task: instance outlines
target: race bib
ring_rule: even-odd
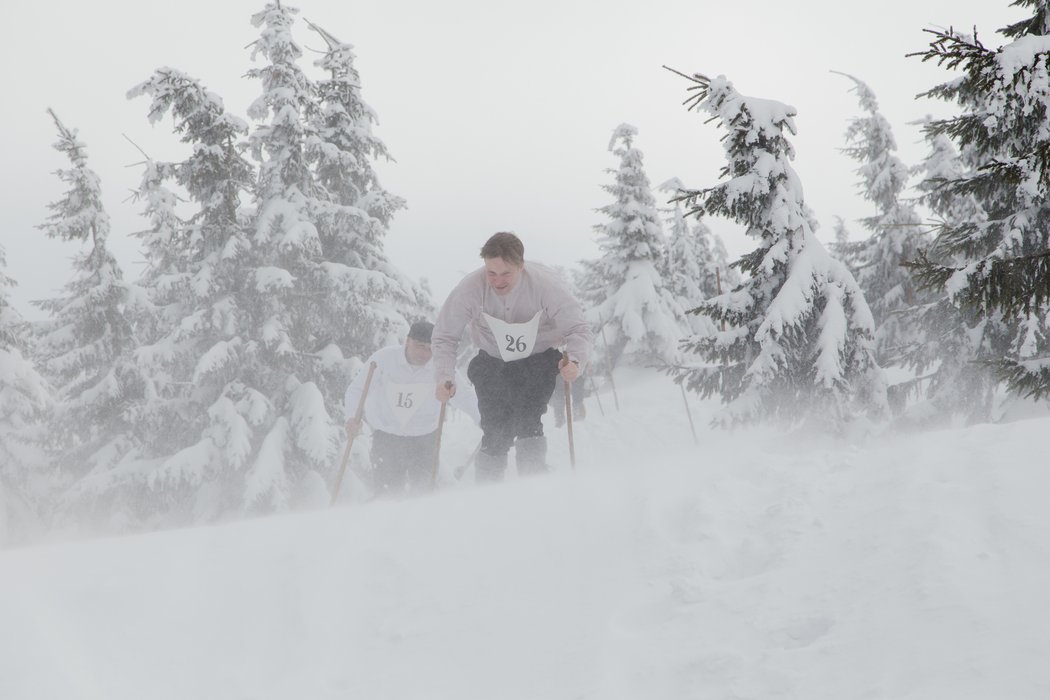
[[[538,311],[531,320],[523,323],[509,323],[495,318],[485,313],[482,314],[493,334],[502,360],[506,362],[522,359],[531,355],[534,349],[538,330],[540,316],[542,312]]]
[[[386,384],[386,396],[392,411],[402,428],[406,426],[423,402],[434,399],[435,386],[432,382],[424,384]]]

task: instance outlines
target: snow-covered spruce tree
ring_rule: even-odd
[[[0,246],[0,547],[23,541],[38,529],[41,497],[49,491],[47,472],[47,455],[43,445],[41,430],[51,401],[51,388],[27,357],[29,327],[9,303],[7,288],[14,285],[14,281],[5,274],[6,260],[4,249]]]
[[[261,164],[258,172],[243,158],[241,141],[248,125],[226,113],[220,99],[183,74],[164,68],[128,95],[151,95],[150,118],[159,119],[170,110],[183,141],[193,145],[193,155],[182,163],[148,169],[141,196],[156,204],[152,237],[157,246],[169,235],[180,253],[149,273],[158,313],[166,322],[140,357],[154,369],[156,397],[145,420],[159,433],[144,461],[148,486],[163,501],[168,523],[207,520],[238,511],[284,509],[303,480],[328,468],[334,455],[335,430],[318,385],[320,358],[312,352],[318,307],[324,305],[320,243],[309,213],[309,201],[321,192],[303,160],[304,124],[301,114],[309,107],[309,82],[294,63],[300,52],[290,37],[291,11],[271,4],[252,21],[265,28],[254,48],[271,62],[249,74],[263,80],[264,94],[251,108],[257,118],[273,117],[252,134],[252,150]],[[199,210],[185,225],[173,224],[158,181],[171,171]],[[249,198],[255,199],[255,211],[240,207]]]
[[[413,282],[389,262],[384,249],[384,242],[393,216],[406,206],[404,199],[387,192],[380,183],[372,162],[381,159],[392,160],[386,146],[371,130],[379,121],[374,111],[361,97],[360,77],[353,63],[355,58],[352,45],[340,42],[324,29],[311,24],[312,28],[325,40],[328,50],[314,63],[329,73],[329,78],[316,82],[319,107],[310,113],[315,136],[307,140],[307,159],[332,202],[341,207],[340,215],[320,231],[326,258],[354,267],[387,274],[385,300],[406,311],[403,317],[430,310],[430,298],[423,286]],[[371,310],[380,319],[380,312]]]
[[[50,237],[81,244],[86,248],[74,257],[74,276],[57,297],[35,303],[50,314],[47,321],[40,324],[36,346],[41,366],[55,390],[55,405],[49,413],[49,447],[60,484],[67,486],[87,476],[108,472],[137,445],[132,413],[144,395],[145,383],[138,369],[134,354],[139,344],[130,317],[142,294],[124,280],[122,271],[106,245],[111,225],[102,203],[99,176],[88,167],[85,146],[77,137],[77,131],[68,128],[48,109],[60,137],[53,147],[68,158],[72,167],[58,170],[56,174],[68,188],[61,199],[50,204],[48,220],[39,227]],[[108,506],[80,503],[89,510],[109,510]],[[73,505],[67,500],[59,505],[64,509]]]
[[[641,365],[673,362],[677,354],[677,344],[689,329],[683,309],[666,287],[659,270],[663,266],[664,246],[662,227],[648,178],[644,171],[642,152],[632,146],[637,129],[629,124],[622,124],[614,130],[608,149],[621,159],[619,168],[606,170],[614,175],[614,183],[601,186],[614,197],[614,201],[598,210],[609,218],[608,222],[596,226],[601,257],[595,262],[584,264],[586,274],[582,277],[584,298],[592,304],[590,314],[595,322],[605,324],[608,343],[608,365],[613,368],[622,360]]]
[[[835,258],[845,264],[852,274],[857,275],[859,254],[865,246],[866,242],[852,240],[849,230],[841,217],[835,216],[835,225],[833,230],[835,239],[828,247],[829,253]]]
[[[716,286],[723,290],[734,287],[740,282],[740,275],[738,271],[730,265],[729,255],[724,242],[720,235],[712,232],[712,245],[713,261],[716,268],[720,273],[718,282]]]
[[[380,183],[372,163],[380,158],[391,160],[387,148],[371,129],[378,122],[374,110],[362,99],[360,77],[354,65],[353,47],[336,39],[332,34],[308,21],[309,26],[326,42],[326,51],[314,64],[326,71],[329,77],[316,83],[316,107],[308,112],[309,132],[305,141],[305,157],[328,198],[315,202],[312,211],[323,253],[329,302],[322,307],[326,315],[318,332],[330,384],[336,388],[336,403],[340,403],[354,364],[344,358],[367,356],[377,347],[396,340],[405,330],[405,321],[431,316],[433,309],[427,292],[404,276],[387,258],[383,244],[393,215],[406,206],[403,199],[387,192]]]
[[[710,297],[717,295],[721,286],[721,274],[713,243],[713,235],[703,220],[697,219],[692,225],[684,212],[679,199],[673,199],[673,208],[663,210],[670,216],[666,219],[669,232],[661,273],[670,292],[683,308],[691,309]],[[658,189],[675,198],[686,189],[680,179],[673,178],[660,185]],[[702,330],[697,324],[706,323],[706,318],[696,315],[689,315],[688,320],[693,331]]]
[[[333,46],[334,81],[317,86],[296,65],[302,53],[290,33],[297,10],[274,2],[252,18],[262,30],[253,52],[267,61],[247,74],[262,83],[263,93],[249,111],[258,124],[244,145],[249,126],[224,111],[221,100],[184,74],[164,68],[128,95],[149,94],[153,121],[171,113],[183,141],[194,147],[192,156],[180,164],[147,164],[141,194],[154,225],[146,237],[153,267],[149,282],[162,324],[152,344],[139,355],[157,369],[155,409],[146,419],[154,426],[174,425],[151,456],[150,481],[184,519],[202,520],[239,510],[285,509],[296,492],[317,490],[335,457],[339,409],[353,353],[367,353],[408,325],[398,308],[427,295],[404,282],[383,256],[380,236],[399,201],[382,191],[365,161],[382,144],[367,137],[366,127],[345,116],[367,108],[351,95],[338,106],[340,91],[349,86],[350,55]],[[185,224],[174,215],[173,195],[163,184],[172,176],[199,211]],[[258,163],[258,169],[242,156],[245,145]],[[417,314],[424,303],[411,304]]]
[[[901,199],[910,175],[908,167],[894,154],[897,148],[891,127],[879,110],[876,96],[867,84],[851,75],[840,73],[851,80],[865,115],[851,120],[846,133],[847,146],[842,150],[861,165],[856,169],[861,179],[859,186],[864,198],[875,204],[876,214],[861,220],[862,226],[870,232],[869,238],[855,246],[849,246],[841,251],[855,276],[872,311],[876,324],[876,345],[881,365],[897,364],[903,347],[915,340],[918,329],[907,326],[902,310],[928,300],[917,288],[910,271],[900,264],[915,259],[919,250],[928,244],[929,238],[922,228],[922,222],[913,205]]]
[[[835,240],[833,244],[832,244],[836,251],[848,244],[850,237],[849,231],[845,224],[844,220],[840,216],[835,216],[835,225],[834,230]]]
[[[141,233],[149,264],[141,279],[153,302],[155,322],[138,356],[150,379],[146,403],[138,418],[145,442],[137,460],[124,466],[122,477],[87,485],[99,493],[115,489],[133,495],[144,507],[139,517],[150,518],[148,523],[169,525],[208,520],[237,509],[243,502],[245,472],[257,452],[262,434],[275,418],[265,388],[266,371],[255,350],[261,340],[254,314],[253,248],[248,219],[239,209],[254,185],[254,169],[242,154],[248,124],[226,112],[220,98],[180,71],[164,67],[128,92],[128,97],[150,96],[149,118],[154,124],[170,113],[182,142],[192,146],[189,158],[176,164],[147,161],[137,196],[152,226]],[[194,210],[185,222],[176,214],[176,185],[185,191]]]
[[[317,89],[297,65],[301,52],[290,31],[298,10],[273,1],[251,19],[263,32],[254,47],[253,56],[263,55],[269,64],[250,70],[247,76],[260,80],[264,93],[249,107],[249,115],[259,123],[249,137],[253,157],[259,162],[253,240],[261,270],[256,275],[257,289],[268,292],[258,307],[265,345],[265,361],[276,379],[283,374],[283,391],[276,383],[269,393],[279,416],[261,446],[259,457],[248,473],[247,501],[270,502],[272,507],[285,507],[289,484],[325,473],[334,456],[340,434],[335,419],[345,383],[325,391],[323,367],[338,360],[322,354],[332,343],[332,318],[353,318],[357,311],[331,312],[331,305],[353,307],[357,299],[340,297],[339,291],[359,289],[371,279],[387,280],[381,272],[346,267],[343,262],[326,260],[319,224],[344,220],[334,209],[344,207],[310,168],[310,144],[318,142]],[[382,342],[383,338],[369,337],[372,343]],[[366,352],[375,349],[364,342]]]
[[[844,265],[830,257],[812,233],[800,183],[789,161],[795,155],[787,134],[795,134],[794,109],[778,102],[742,96],[724,76],[713,79],[697,74],[691,78],[699,89],[689,107],[705,110],[728,132],[723,141],[728,162],[722,172],[725,182],[709,188],[687,192],[687,203],[702,215],[722,215],[740,222],[758,242],[758,248],[734,263],[747,277],[732,290],[708,300],[695,310],[715,321],[710,331],[693,336],[683,347],[702,356],[700,366],[669,368],[670,374],[704,396],[719,394],[727,405],[717,422],[726,425],[767,418],[782,424],[811,423],[841,428],[859,416],[879,417],[886,409],[885,382],[874,356],[874,322],[858,285]]]
[[[941,291],[932,299],[905,312],[908,321],[920,330],[913,341],[904,348],[902,362],[916,373],[915,384],[922,390],[925,400],[909,408],[904,418],[909,421],[931,422],[947,420],[954,416],[962,416],[968,423],[983,422],[991,419],[998,382],[990,363],[1008,353],[1012,330],[998,310],[984,317],[971,307],[958,307],[946,292]],[[967,170],[953,144],[944,134],[926,132],[930,153],[916,170],[923,178],[918,185],[923,201],[943,226],[955,228],[968,224],[982,224],[988,218],[973,195],[958,192],[943,186],[965,177]],[[927,258],[949,265],[965,262],[959,253],[941,249],[938,239],[926,251]]]
[[[929,30],[935,38],[927,51],[916,55],[962,73],[959,77],[933,88],[923,95],[957,103],[963,112],[956,117],[932,122],[926,130],[934,135],[943,134],[954,141],[969,171],[940,185],[940,192],[973,197],[987,218],[953,223],[947,221],[937,230],[936,254],[958,256],[958,262],[943,262],[934,255],[920,256],[914,269],[922,284],[946,290],[953,302],[973,309],[984,318],[994,318],[998,312],[1013,330],[1009,339],[1009,353],[995,362],[998,372],[1013,393],[1038,399],[1050,396],[1050,247],[1050,129],[1050,2],[1046,0],[1016,0],[1013,5],[1032,8],[1032,16],[999,30],[1011,42],[995,50],[985,47],[978,38],[953,31]]]

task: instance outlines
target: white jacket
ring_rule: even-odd
[[[346,390],[344,401],[344,411],[347,420],[355,416],[371,362],[377,364],[365,403],[364,420],[375,430],[402,436],[417,436],[429,434],[436,429],[440,411],[440,404],[435,397],[434,367],[432,361],[420,366],[413,366],[407,360],[403,344],[380,349],[370,357]],[[480,422],[476,396],[473,386],[457,371],[455,393],[450,402],[452,406],[468,414],[476,424]]]

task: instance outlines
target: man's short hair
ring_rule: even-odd
[[[418,321],[412,324],[408,333],[408,338],[421,343],[430,344],[431,342],[434,325],[427,321]]]
[[[524,247],[522,242],[515,234],[508,232],[499,232],[490,237],[481,248],[480,256],[484,259],[500,258],[510,264],[520,267],[524,265]]]

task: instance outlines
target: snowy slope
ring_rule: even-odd
[[[340,507],[215,527],[0,551],[0,698],[239,700],[289,698],[551,699],[720,698],[1031,700],[1050,698],[1050,512],[1045,503],[1050,484],[1045,455],[1050,418],[875,440],[859,448],[810,438],[791,441],[767,431],[713,432],[698,424],[703,448],[693,447],[678,389],[663,376],[620,377],[621,412],[613,414],[611,396],[603,395],[605,419],[590,400],[587,420],[576,425],[579,470],[487,488],[461,484],[417,500]],[[462,419],[450,425],[449,450],[469,451],[477,429]],[[565,462],[564,432],[552,430],[552,462]],[[693,401],[697,421],[713,408]]]

